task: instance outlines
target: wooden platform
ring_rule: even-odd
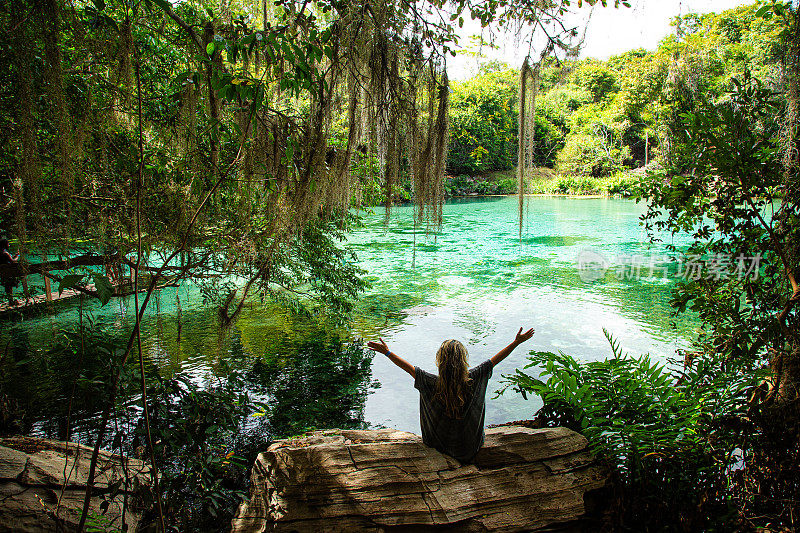
[[[40,306],[49,302],[53,303],[70,299],[80,296],[83,293],[74,289],[66,289],[60,293],[56,291],[50,293],[50,299],[48,299],[46,294],[42,294],[30,297],[26,299],[22,298],[17,299],[17,305],[10,305],[7,300],[3,300],[0,304],[0,315],[4,315],[16,312],[24,313],[33,310],[33,308]],[[85,288],[91,291],[95,289],[94,284],[90,284]],[[2,297],[6,297],[3,293]]]

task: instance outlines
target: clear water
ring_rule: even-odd
[[[526,200],[522,239],[519,235],[516,197],[455,201],[445,206],[442,230],[438,234],[417,235],[414,247],[414,229],[410,208],[395,208],[388,226],[382,225],[383,214],[367,217],[365,227],[350,239],[374,285],[361,306],[365,311],[355,318],[354,330],[365,337],[382,336],[392,350],[416,365],[435,373],[434,353],[443,339],[456,338],[468,345],[471,367],[496,353],[513,339],[519,327],[536,329],[535,336],[496,368],[488,390],[499,389],[503,375],[525,365],[528,351],[562,351],[585,360],[606,358],[611,353],[602,328],[621,341],[624,351],[633,354],[649,353],[663,360],[688,344],[694,324],[685,318],[675,323],[669,305],[672,281],[657,269],[651,278],[649,268],[643,268],[641,279],[615,279],[623,271],[617,258],[639,257],[660,259],[664,247],[650,247],[637,219],[646,207],[629,200],[588,198],[536,197]],[[418,432],[417,395],[410,377],[380,355],[375,358],[372,368],[373,378],[382,384],[367,400],[365,414],[370,422]],[[487,401],[487,424],[529,418],[541,404],[509,391],[499,398]],[[602,254],[619,268],[611,268],[602,280],[583,282],[578,268],[577,255],[587,250]]]
[[[525,365],[528,350],[561,351],[586,359],[604,358],[611,354],[602,328],[613,334],[630,354],[648,353],[664,360],[689,342],[695,325],[689,317],[676,321],[669,311],[671,279],[650,276],[645,268],[640,279],[617,279],[611,270],[599,280],[583,281],[575,258],[586,249],[615,261],[618,256],[659,257],[664,248],[651,248],[637,221],[645,206],[628,200],[539,197],[528,199],[521,239],[518,230],[516,198],[458,200],[445,205],[443,226],[437,233],[414,227],[410,207],[396,207],[387,225],[382,212],[364,215],[364,223],[348,239],[373,285],[360,301],[345,337],[371,339],[381,335],[395,352],[429,371],[435,371],[434,354],[441,341],[450,337],[462,340],[469,348],[471,365],[477,365],[511,341],[519,327],[534,327],[537,334],[496,369],[488,390],[498,390],[503,374]],[[247,371],[254,389],[267,400],[308,415],[332,395],[330,382],[347,381],[348,394],[357,396],[343,408],[332,401],[315,425],[338,424],[337,409],[350,411],[348,421],[375,427],[390,427],[419,432],[417,395],[411,378],[378,354],[371,361],[371,375],[354,384],[341,361],[305,360],[301,346],[308,337],[332,334],[279,308],[252,303],[230,331],[220,330],[214,310],[207,308],[195,286],[163,289],[150,307],[143,328],[146,361],[164,375],[184,370],[200,385],[223,379],[232,366]],[[0,323],[0,380],[2,391],[22,404],[32,431],[54,436],[74,379],[76,362],[56,349],[66,330],[77,327],[79,300],[59,304],[56,313]],[[82,307],[96,329],[113,341],[123,341],[132,326],[133,299],[115,300],[102,308],[94,301],[85,301]],[[540,403],[509,392],[487,402],[487,424],[530,418]],[[177,300],[181,302],[180,335],[178,339]],[[299,397],[293,388],[306,391]]]

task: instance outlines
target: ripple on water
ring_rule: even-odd
[[[439,284],[447,286],[463,286],[471,284],[474,280],[470,277],[458,275],[448,275],[439,278]]]

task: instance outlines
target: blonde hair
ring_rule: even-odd
[[[444,341],[436,353],[436,363],[439,371],[434,398],[438,400],[444,407],[447,415],[452,418],[462,418],[462,409],[466,401],[468,391],[472,381],[469,377],[467,364],[468,354],[467,350],[463,344],[457,340],[451,339]]]

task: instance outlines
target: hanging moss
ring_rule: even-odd
[[[32,67],[33,59],[30,47],[23,44],[29,41],[28,24],[19,24],[15,40],[19,51],[17,67],[17,81],[16,85],[19,103],[18,120],[21,137],[19,174],[20,180],[14,182],[16,200],[15,215],[16,230],[23,253],[27,252],[27,236],[26,209],[34,213],[39,213],[41,190],[41,169],[34,111],[35,107],[34,82]],[[35,232],[42,233],[41,217],[35,215],[32,219]]]
[[[786,181],[790,186],[793,194],[800,194],[800,14],[796,7],[792,13],[790,20],[790,30],[787,34],[786,52],[784,56],[783,67],[786,79],[787,111],[785,134],[784,166],[786,174]]]
[[[291,47],[273,45],[276,38],[283,44],[313,42],[312,25],[297,8],[264,6],[264,30],[255,32],[238,24],[220,24],[184,4],[165,14],[178,24],[164,24],[163,12],[142,10],[134,14],[110,3],[105,10],[117,22],[83,26],[64,0],[43,0],[34,14],[43,31],[36,35],[47,67],[39,74],[22,64],[19,75],[21,191],[29,220],[56,220],[58,228],[70,228],[93,245],[128,251],[135,233],[133,175],[138,172],[138,123],[136,89],[140,83],[145,94],[142,119],[145,159],[141,196],[147,247],[184,242],[186,247],[225,249],[226,260],[214,270],[270,279],[273,259],[311,223],[334,212],[342,216],[359,200],[364,168],[374,157],[386,194],[388,215],[397,185],[406,177],[413,183],[415,221],[428,227],[440,225],[443,194],[441,183],[448,140],[449,87],[442,59],[422,53],[428,47],[415,37],[401,6],[350,4],[337,7],[326,24],[325,54],[310,56],[310,79],[296,92],[281,84],[299,73]],[[35,188],[43,168],[56,185],[63,204],[52,210],[55,193]],[[234,56],[227,47],[245,35],[252,35],[253,48]],[[162,58],[148,56],[158,41],[180,53]],[[67,234],[48,230],[48,238],[68,247]],[[134,69],[134,51],[142,52],[142,70]],[[202,203],[192,233],[186,234],[189,221]],[[237,90],[243,86],[259,88],[257,93]],[[37,83],[44,89],[44,98],[35,94]],[[37,147],[36,131],[46,142]],[[154,40],[140,38],[150,31]]]
[[[59,179],[65,195],[71,194],[74,189],[74,164],[73,160],[74,148],[72,141],[72,121],[68,109],[64,87],[64,75],[62,67],[62,55],[60,42],[61,22],[61,3],[57,0],[46,0],[39,14],[42,21],[45,58],[46,58],[45,87],[56,127],[57,137],[59,169]],[[62,228],[64,232],[68,231],[69,224],[64,224]]]
[[[518,159],[517,168],[518,190],[519,234],[522,235],[523,213],[523,207],[526,183],[532,176],[535,169],[534,149],[535,143],[535,107],[539,76],[539,67],[541,60],[532,70],[527,57],[520,71],[519,119],[518,124]]]

